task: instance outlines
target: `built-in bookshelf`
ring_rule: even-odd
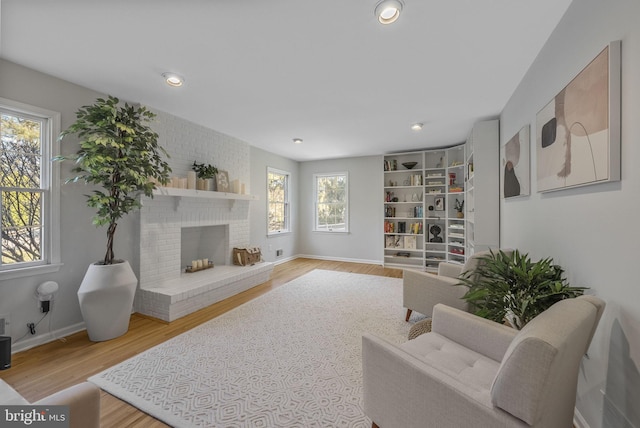
[[[436,270],[438,262],[445,261],[464,262],[466,249],[464,220],[457,217],[464,214],[465,182],[465,145],[460,145],[449,148],[384,155],[384,264],[390,266]],[[462,209],[462,214],[458,214],[458,208]]]
[[[388,154],[383,156],[384,174],[383,196],[384,204],[384,252],[383,261],[385,266],[422,269],[436,272],[439,262],[463,263],[476,249],[497,248],[499,244],[499,206],[498,159],[499,145],[497,120],[477,122],[464,144],[440,149]]]

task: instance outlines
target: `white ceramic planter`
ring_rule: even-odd
[[[106,341],[122,335],[127,332],[132,311],[134,297],[138,281],[129,263],[125,260],[124,262],[108,265],[93,264],[89,266],[78,292],[78,297],[83,318],[91,341]]]

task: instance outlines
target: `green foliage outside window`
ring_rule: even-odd
[[[316,231],[348,231],[348,199],[347,178],[347,174],[335,174],[331,175],[316,175]]]
[[[288,173],[280,172],[269,170],[267,179],[268,193],[268,233],[274,233],[288,231],[289,227],[288,210],[289,203],[288,198],[288,184],[289,177]]]
[[[0,117],[0,158],[1,172],[0,181],[2,209],[1,216],[2,246],[2,264],[10,264],[37,261],[42,258],[42,205],[41,172],[42,152],[41,154],[42,122],[3,111]]]

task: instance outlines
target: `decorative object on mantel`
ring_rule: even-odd
[[[214,264],[213,261],[209,261],[208,259],[198,259],[200,260],[196,260],[192,261],[192,264],[187,266],[185,270],[186,273],[192,273],[208,269],[210,269],[214,268]]]
[[[146,124],[156,116],[144,106],[119,105],[119,99],[109,95],[108,99],[98,98],[94,104],[80,108],[76,114],[76,121],[60,134],[58,142],[74,134],[79,137],[79,150],[74,154],[54,157],[54,161],[71,160],[75,162],[71,171],[76,174],[65,183],[83,181],[88,184],[101,186],[104,190],[95,190],[87,198],[88,206],[97,209],[92,223],[97,226],[107,225],[107,249],[103,260],[89,266],[78,292],[80,306],[90,340],[95,341],[104,341],[120,336],[127,332],[135,292],[138,281],[128,261],[115,259],[113,245],[118,220],[141,206],[139,195],[143,194],[151,199],[157,184],[167,184],[171,169],[161,156],[170,157],[158,143],[158,135]]]
[[[261,251],[260,247],[246,247],[242,248],[233,248],[233,264],[242,266],[253,265],[261,261]]]
[[[217,182],[217,190],[220,192],[229,192],[230,186],[229,180],[228,173],[227,171],[220,171],[216,174]]]
[[[215,178],[219,171],[216,167],[210,164],[198,164],[195,160],[192,166],[193,171],[197,174],[198,181],[197,186],[197,190],[205,190],[212,191],[216,190],[215,187]]]

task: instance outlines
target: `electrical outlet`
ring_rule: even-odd
[[[283,254],[283,249],[278,249],[277,248],[276,253],[277,258],[278,256],[282,256]]]

